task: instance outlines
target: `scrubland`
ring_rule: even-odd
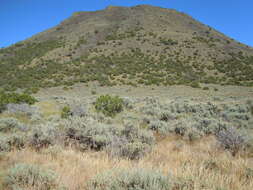
[[[46,92],[42,91],[34,95],[37,101],[33,101],[29,104],[27,100],[13,103],[11,98],[3,103],[0,117],[0,189],[7,190],[49,190],[54,189],[83,190],[111,190],[116,189],[123,190],[128,189],[149,190],[200,190],[204,189],[221,190],[253,190],[253,108],[252,89],[248,88],[243,89],[235,87],[225,91],[218,87],[218,91],[210,90],[193,89],[189,87],[175,87],[175,91],[156,88],[152,90],[128,88],[114,88],[110,89],[98,88],[77,87],[64,93],[59,89],[51,89]],[[235,93],[227,97],[230,91]],[[135,95],[136,91],[144,92]]]

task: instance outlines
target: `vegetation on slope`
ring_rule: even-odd
[[[253,86],[253,48],[240,44],[209,27],[201,24],[188,16],[175,11],[146,6],[136,6],[138,7],[126,8],[118,7],[92,13],[81,12],[68,19],[55,28],[51,29],[28,40],[0,50],[0,86],[7,90],[26,89],[32,92],[36,92],[40,88],[58,86],[70,86],[79,82],[87,83],[91,81],[98,81],[101,86],[126,84],[135,86],[142,85],[168,85],[181,84],[193,86],[198,83],[212,83],[226,85],[232,85]]]

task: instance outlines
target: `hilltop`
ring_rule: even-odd
[[[253,49],[230,38],[212,28],[197,21],[188,15],[174,10],[144,5],[140,5],[133,7],[117,7],[111,6],[103,10],[91,12],[76,12],[69,18],[53,28],[40,33],[26,40],[0,50],[0,86],[8,90],[14,90],[18,88],[35,90],[39,88],[58,86],[70,86],[76,83],[85,83],[96,81],[103,86],[109,86],[126,84],[135,86],[148,85],[178,85],[183,84],[198,87],[200,83],[208,83],[226,85],[232,85],[253,86]]]

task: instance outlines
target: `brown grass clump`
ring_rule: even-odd
[[[19,151],[13,151],[5,154],[0,161],[0,171],[4,174],[9,167],[17,163],[37,164],[45,168],[54,170],[58,175],[58,183],[70,190],[87,189],[87,182],[98,174],[111,169],[120,168],[126,169],[139,168],[144,168],[160,170],[166,174],[171,174],[173,181],[173,189],[201,190],[206,189],[211,189],[248,190],[253,189],[253,176],[249,174],[253,166],[253,161],[248,158],[244,158],[240,156],[233,157],[228,153],[217,148],[214,137],[208,137],[190,144],[177,138],[169,137],[159,141],[152,152],[142,159],[134,161],[123,159],[117,159],[109,157],[105,152],[95,152],[89,151],[81,153],[70,148],[63,149],[59,147],[51,147],[38,152],[30,149],[26,149]],[[0,176],[0,185],[2,179]],[[0,186],[0,189],[6,189]]]

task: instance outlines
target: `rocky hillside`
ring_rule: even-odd
[[[55,27],[36,35],[31,38],[0,50],[0,86],[8,90],[14,90],[18,88],[34,90],[42,87],[63,86],[70,86],[76,83],[87,83],[91,81],[98,81],[100,85],[112,85],[125,84],[137,86],[142,85],[165,85],[184,84],[198,87],[198,83],[213,83],[225,85],[234,85],[253,86],[253,49],[230,38],[208,26],[202,24],[185,14],[173,10],[143,5],[132,7],[109,7],[104,10],[92,12],[78,12]]]

